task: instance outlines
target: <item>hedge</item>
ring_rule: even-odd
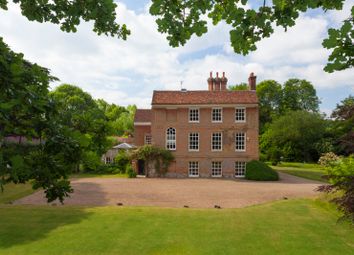
[[[279,176],[277,172],[270,167],[264,163],[256,160],[252,160],[246,164],[246,169],[245,178],[249,180],[264,181],[275,181],[279,180]]]

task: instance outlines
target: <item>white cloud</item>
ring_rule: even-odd
[[[50,68],[53,74],[61,79],[61,82],[75,84],[92,94],[96,98],[101,98],[121,105],[136,104],[140,107],[146,108],[150,106],[152,91],[156,89],[180,89],[180,81],[183,80],[183,87],[190,89],[207,89],[207,84],[206,80],[210,71],[226,72],[230,84],[246,82],[250,72],[255,72],[259,81],[265,79],[274,79],[281,82],[293,77],[308,79],[318,88],[336,88],[342,86],[353,86],[354,74],[349,70],[328,75],[321,70],[326,62],[328,52],[322,48],[321,43],[324,37],[329,23],[335,14],[313,17],[301,16],[297,24],[286,33],[278,28],[273,36],[259,43],[258,50],[247,57],[239,57],[235,55],[229,45],[228,25],[222,23],[215,27],[210,24],[208,33],[200,38],[195,36],[183,47],[174,49],[170,47],[164,35],[157,32],[157,26],[152,16],[148,14],[148,6],[138,12],[127,9],[124,4],[119,4],[118,11],[119,22],[126,23],[132,32],[127,41],[97,35],[92,32],[92,23],[81,24],[76,34],[68,34],[60,31],[58,26],[46,23],[41,24],[29,21],[21,15],[18,8],[11,5],[9,11],[0,11],[0,32],[4,39],[14,51],[24,53],[26,58],[43,66]],[[210,48],[220,49],[216,52],[211,52]]]

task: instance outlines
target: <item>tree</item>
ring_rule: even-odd
[[[328,49],[334,49],[328,59],[328,62],[324,69],[327,72],[331,72],[338,71],[353,67],[354,67],[354,43],[353,45],[354,37],[354,29],[353,31],[354,23],[354,5],[351,9],[351,15],[348,19],[344,21],[342,27],[339,29],[334,29],[332,28],[328,30],[329,37],[323,41],[322,45]]]
[[[249,88],[248,84],[246,83],[239,83],[241,84],[231,85],[230,85],[228,89],[232,91],[244,90],[248,90]]]
[[[273,80],[266,80],[261,82],[257,85],[256,92],[258,97],[259,103],[259,110],[260,130],[262,134],[265,129],[265,125],[272,122],[273,119],[278,117],[281,113],[281,108],[283,96],[282,85],[277,82]]]
[[[49,202],[58,198],[61,202],[72,191],[68,177],[77,160],[78,152],[84,144],[84,138],[58,123],[58,114],[54,102],[48,99],[48,87],[50,81],[56,80],[47,69],[26,61],[21,54],[13,53],[0,37],[0,82],[1,86],[0,101],[0,187],[9,182],[24,183],[33,179],[33,188],[43,188]],[[28,139],[39,138],[41,142],[32,146],[28,144],[8,144],[4,139],[10,135],[23,136]]]
[[[116,9],[117,5],[111,0],[80,1],[76,0],[72,1],[67,0],[53,1],[39,1],[17,0],[12,1],[20,6],[22,15],[31,21],[44,22],[49,22],[60,25],[61,30],[68,32],[76,32],[81,20],[94,22],[94,26],[93,31],[99,35],[102,34],[119,37],[125,40],[130,33],[125,24],[121,25],[117,24],[116,19]],[[8,0],[0,0],[0,8],[7,10]]]
[[[313,161],[318,159],[319,153],[316,148],[316,144],[325,136],[326,128],[326,123],[322,116],[317,113],[313,113],[305,111],[291,111],[275,120],[269,125],[267,129],[261,137],[261,151],[266,154],[269,159],[276,161],[282,156],[287,160],[294,161]]]
[[[257,49],[256,43],[264,38],[270,37],[274,31],[273,26],[274,25],[283,27],[286,31],[288,27],[294,26],[300,14],[311,9],[321,8],[325,11],[330,10],[342,10],[344,0],[311,0],[297,1],[283,0],[263,1],[259,4],[252,2],[251,8],[247,7],[248,0],[200,1],[187,0],[183,1],[175,1],[153,0],[150,9],[151,14],[158,17],[156,21],[159,32],[167,34],[167,39],[172,47],[176,47],[180,45],[184,45],[194,34],[200,36],[204,34],[208,31],[206,17],[212,20],[213,24],[216,25],[222,21],[231,26],[230,33],[230,37],[231,45],[236,53],[245,55]],[[334,55],[334,59],[338,57],[339,62],[346,62],[335,48]],[[339,42],[334,43],[330,38],[331,44],[324,43],[325,47],[336,45],[343,46]],[[353,61],[353,50],[346,59]],[[343,33],[348,32],[348,25],[345,25]],[[330,71],[327,67],[324,71]]]
[[[247,4],[250,0],[231,0],[215,1],[203,0],[199,1],[189,0],[178,1],[166,0],[153,0],[150,9],[150,14],[157,17],[158,32],[166,33],[170,45],[176,47],[185,44],[194,35],[201,36],[207,32],[207,17],[216,25],[223,21],[230,26],[230,37],[231,45],[236,53],[245,55],[257,49],[256,43],[265,38],[270,37],[274,31],[273,26],[282,26],[285,30],[295,25],[300,14],[312,9],[333,10],[342,10],[344,0],[306,0],[300,1],[282,0],[264,1],[259,4],[253,2],[250,8]],[[82,1],[75,0],[45,1],[12,0],[13,2],[19,4],[23,15],[32,21],[49,22],[60,25],[62,30],[68,32],[75,32],[81,20],[88,21],[94,21],[94,31],[99,34],[116,36],[125,40],[130,33],[125,24],[116,23],[116,14],[115,10],[117,6],[112,0]],[[352,15],[344,24],[338,37],[334,30],[329,30],[330,38],[322,44],[327,48],[335,48],[328,61],[333,61],[324,71],[342,70],[353,65],[353,51],[349,44],[348,38],[353,38],[353,32],[349,30],[348,21],[352,26],[353,18],[353,8]],[[0,8],[7,10],[7,0],[0,0]]]
[[[111,144],[107,138],[108,135],[112,134],[112,131],[109,126],[104,112],[100,109],[91,95],[85,92],[81,88],[68,84],[63,84],[50,93],[50,96],[57,105],[58,110],[60,113],[60,120],[61,124],[79,132],[87,137],[90,142],[87,149],[94,152],[100,156],[104,153]]]
[[[316,94],[316,91],[312,84],[309,81],[297,79],[290,79],[285,82],[283,90],[282,109],[280,109],[284,112],[289,111],[295,111],[302,110],[314,112],[318,112],[319,106],[320,101]]]
[[[332,113],[331,117],[335,119],[335,122],[333,130],[334,135],[336,138],[336,143],[338,147],[338,152],[342,154],[348,155],[354,153],[354,97],[350,95],[341,102],[341,104],[337,104],[336,108]]]

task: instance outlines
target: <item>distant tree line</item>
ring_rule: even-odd
[[[275,164],[281,160],[294,161],[317,161],[321,154],[328,152],[335,152],[336,154],[345,156],[354,153],[354,97],[350,95],[338,104],[330,116],[325,116],[325,114],[319,112],[319,107],[320,101],[317,96],[315,88],[309,81],[297,79],[289,79],[282,85],[276,81],[272,80],[266,80],[261,82],[257,85],[256,92],[259,98],[260,138],[261,159],[271,161]],[[243,90],[248,89],[246,84],[239,84],[230,87],[231,90]]]

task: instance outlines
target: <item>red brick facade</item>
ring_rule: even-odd
[[[208,79],[208,91],[154,91],[151,110],[138,110],[134,121],[135,127],[134,135],[135,145],[142,146],[151,136],[151,143],[156,146],[167,148],[167,130],[172,127],[175,133],[171,142],[175,141],[171,149],[175,157],[175,161],[170,167],[167,176],[174,177],[230,177],[240,176],[244,174],[241,166],[247,161],[259,158],[258,139],[258,127],[259,123],[258,104],[255,88],[255,77],[251,73],[250,86],[253,90],[243,91],[226,91],[226,84],[227,80],[225,76]],[[191,114],[199,121],[190,122]],[[147,114],[150,118],[146,119]]]

